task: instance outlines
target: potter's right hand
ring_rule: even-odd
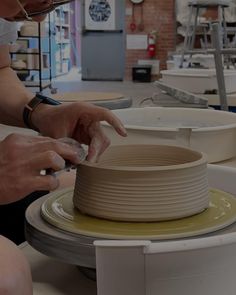
[[[38,137],[15,134],[11,134],[4,139],[0,144],[0,204],[7,204],[21,199],[32,192],[40,190],[55,190],[59,184],[57,178],[52,175],[41,175],[41,171],[47,169],[51,169],[55,171],[59,171],[65,167],[65,159],[76,165],[81,162],[80,155],[80,149],[79,144],[64,142],[46,137],[36,136]]]

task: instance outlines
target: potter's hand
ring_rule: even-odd
[[[124,127],[120,120],[110,111],[104,108],[93,105],[93,104],[81,102],[76,102],[78,103],[63,104],[56,106],[41,104],[35,109],[32,115],[32,123],[40,130],[41,134],[55,138],[65,137],[69,137],[73,138],[82,144],[85,144],[89,146],[87,160],[91,162],[96,162],[100,156],[109,145],[110,141],[104,133],[100,125],[100,121],[106,121],[122,136],[126,136],[126,132]]]
[[[41,171],[47,169],[51,169],[54,171],[62,170],[65,166],[65,159],[74,164],[79,164],[81,161],[80,157],[81,151],[77,143],[76,144],[66,143],[59,140],[38,136],[39,137],[21,135],[15,134],[11,134],[0,143],[0,204],[5,204],[16,201],[37,190],[53,190],[57,188],[59,184],[57,178],[52,175],[41,175]]]

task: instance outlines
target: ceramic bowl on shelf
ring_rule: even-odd
[[[20,35],[22,36],[26,36],[37,37],[39,32],[38,29],[38,23],[25,21],[23,25],[21,26],[20,31]]]
[[[13,43],[9,45],[9,49],[10,53],[15,53],[20,51],[22,47],[21,44],[15,43]]]
[[[144,221],[150,221],[171,220],[190,216],[201,212],[209,206],[208,185],[206,172],[207,166],[207,159],[204,154],[185,148],[176,146],[156,145],[125,145],[123,146],[111,146],[102,156],[98,164],[93,164],[85,162],[77,168],[77,176],[74,193],[73,202],[75,207],[84,213],[101,218],[112,220],[143,222]]]
[[[23,60],[16,60],[12,62],[11,66],[16,69],[26,69],[27,67],[27,65],[25,61]]]

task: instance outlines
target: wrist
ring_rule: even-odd
[[[29,101],[25,106],[23,113],[23,118],[24,122],[27,127],[36,131],[40,132],[40,123],[43,119],[43,115],[47,109],[51,108],[53,106],[58,105],[61,103],[57,101],[45,96],[38,94],[36,94],[34,98]]]
[[[44,119],[44,114],[48,112],[46,111],[54,106],[47,105],[42,103],[35,108],[31,115],[30,121],[33,128],[31,128],[41,133],[41,123]]]

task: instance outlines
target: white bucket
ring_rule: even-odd
[[[113,112],[119,117],[126,127],[128,134],[126,138],[120,137],[111,127],[104,123],[105,131],[110,139],[112,144],[163,144],[184,146],[207,154],[209,163],[217,162],[232,158],[236,155],[236,114],[222,111],[184,108],[147,107],[145,108],[132,108],[116,110]]]
[[[203,94],[209,91],[218,90],[218,86],[217,82],[216,71],[215,69],[197,69],[188,68],[184,69],[179,69],[167,70],[161,71],[163,83],[167,84],[167,85],[193,93]],[[228,93],[232,93],[236,92],[236,70],[225,70],[224,73],[226,92]]]

